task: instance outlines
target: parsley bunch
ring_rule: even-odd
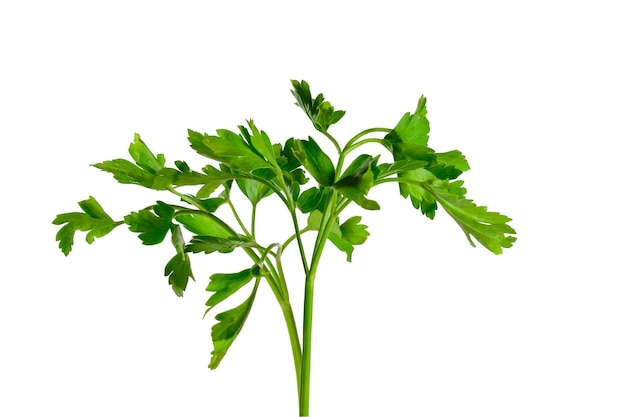
[[[460,151],[437,152],[428,146],[429,130],[425,97],[420,98],[415,111],[404,114],[394,128],[371,128],[361,131],[343,145],[329,133],[330,126],[341,120],[346,112],[334,108],[321,94],[313,97],[307,82],[293,80],[292,84],[296,105],[303,110],[315,127],[335,148],[337,155],[333,158],[326,154],[314,138],[300,139],[291,138],[282,143],[272,143],[268,135],[249,120],[235,131],[220,129],[214,134],[187,131],[191,148],[212,162],[198,170],[192,170],[185,161],[175,161],[173,166],[167,166],[164,155],[153,153],[137,134],[129,148],[130,160],[121,158],[94,164],[96,168],[109,173],[120,183],[167,191],[176,196],[175,202],[157,201],[152,205],[130,213],[121,220],[112,219],[92,196],[78,203],[82,211],[57,215],[53,223],[62,227],[55,236],[64,255],[70,254],[76,231],[87,232],[86,239],[89,244],[125,223],[146,246],[163,243],[168,236],[172,246],[172,257],[165,262],[165,275],[175,294],[182,297],[190,279],[194,279],[190,254],[242,251],[250,257],[247,264],[226,273],[215,273],[209,277],[207,290],[211,293],[206,303],[207,313],[238,291],[246,291],[249,295],[238,307],[217,313],[211,333],[213,346],[209,368],[216,369],[245,324],[261,281],[268,285],[281,307],[289,334],[295,368],[301,416],[308,416],[314,283],[325,245],[329,241],[351,260],[354,248],[367,240],[369,233],[360,216],[344,218],[343,213],[348,206],[355,204],[366,210],[379,210],[381,205],[367,196],[372,187],[396,182],[401,196],[409,199],[414,208],[432,220],[440,207],[454,219],[472,245],[477,242],[497,255],[511,246],[516,239],[508,217],[478,205],[466,197],[466,190],[458,177],[470,167]],[[264,246],[256,238],[256,208],[261,201],[270,197],[279,199],[285,206],[285,219],[293,228],[293,233]],[[287,281],[282,265],[283,256],[289,245],[296,245],[304,276],[304,302],[303,333],[299,335],[289,296]],[[251,204],[251,220],[243,222],[230,195],[241,192]],[[354,154],[360,147],[369,143],[378,144],[389,162],[381,162],[380,155]],[[304,233],[314,233],[316,237],[312,251],[308,254],[301,239]],[[231,225],[219,215],[225,210],[232,212],[234,220]]]

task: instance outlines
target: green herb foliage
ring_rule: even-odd
[[[477,242],[496,255],[511,247],[516,239],[508,217],[478,205],[467,198],[463,181],[456,179],[470,168],[463,154],[457,150],[438,152],[429,147],[430,124],[427,118],[426,98],[421,97],[414,112],[404,114],[394,128],[371,128],[361,131],[342,145],[327,130],[344,116],[345,111],[337,110],[320,94],[314,97],[306,81],[292,81],[293,96],[315,127],[338,153],[333,156],[328,155],[314,138],[298,139],[292,138],[276,144],[250,120],[235,130],[218,129],[214,135],[188,130],[188,140],[192,149],[211,161],[205,166],[194,172],[184,160],[167,167],[164,155],[153,153],[137,134],[128,149],[131,159],[116,159],[92,165],[113,175],[117,182],[170,192],[175,198],[173,204],[157,200],[154,205],[131,212],[118,221],[112,219],[92,196],[78,203],[83,212],[60,213],[52,223],[61,226],[56,236],[60,249],[67,256],[72,249],[76,231],[87,232],[86,239],[90,244],[124,223],[146,245],[155,245],[169,240],[173,245],[172,258],[165,261],[164,274],[176,295],[183,296],[190,278],[194,280],[190,258],[192,254],[229,253],[238,250],[245,252],[251,261],[237,272],[215,273],[209,277],[207,313],[238,292],[249,295],[236,307],[217,313],[211,333],[213,344],[209,368],[216,369],[243,327],[251,311],[259,285],[264,282],[269,286],[283,312],[290,339],[296,375],[301,416],[308,416],[314,279],[327,240],[351,260],[357,246],[365,243],[370,234],[360,215],[343,219],[344,210],[353,203],[368,211],[380,210],[381,204],[367,197],[371,189],[389,183],[397,183],[401,197],[410,199],[411,205],[432,220],[439,206],[453,218],[472,245]],[[261,244],[256,238],[256,207],[269,197],[278,198],[285,207],[285,221],[294,228],[291,236],[277,236],[273,244]],[[296,245],[303,271],[305,293],[302,335],[298,331],[290,302],[287,281],[283,271],[282,258],[288,245]],[[252,207],[250,219],[242,219],[231,195],[240,191]],[[308,253],[302,242],[302,235],[311,231],[317,236],[312,252]],[[365,143],[380,147],[381,154],[352,154]],[[224,218],[235,218],[229,224]]]

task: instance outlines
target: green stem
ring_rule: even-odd
[[[290,211],[295,232],[295,237],[297,241],[301,259],[305,275],[308,275],[309,271],[309,266],[307,262],[306,255],[299,228],[299,226],[295,209],[295,205],[293,205]],[[289,240],[285,243],[289,243]],[[302,230],[307,230],[306,228]]]
[[[237,222],[245,235],[251,238],[253,238],[253,237],[247,229],[238,214],[235,208],[230,199],[230,195],[229,197],[228,195],[226,200]]]
[[[384,128],[371,128],[362,131],[356,135],[348,141],[344,148],[344,152],[350,148],[351,148],[354,143],[355,142],[362,137],[368,134],[373,133],[389,133],[394,129]]]
[[[255,232],[256,216],[256,212],[257,204],[252,204],[251,223],[251,235],[253,239],[257,239],[255,237]]]
[[[266,264],[270,266],[272,278],[268,278],[267,280],[276,298],[280,305],[288,332],[296,374],[296,378],[298,393],[300,396],[301,382],[302,352],[296,322],[291,305],[289,300],[289,296],[285,282],[281,264],[277,260],[278,273],[269,260],[270,259],[266,259]]]
[[[299,406],[300,416],[309,416],[310,386],[311,352],[312,320],[313,314],[314,276],[310,274],[306,281],[305,288],[304,318],[303,335],[302,361],[301,368],[301,379],[299,391]],[[314,271],[315,267],[310,270]]]
[[[338,153],[341,154],[341,150],[340,146],[335,138],[326,131],[321,131],[333,144],[335,147]]]
[[[298,394],[300,397],[301,389],[301,380],[302,358],[302,352],[300,342],[297,331],[297,327],[293,311],[289,302],[285,303],[281,303],[281,307],[286,324],[289,332],[290,342],[296,375],[296,379]]]
[[[357,148],[368,143],[378,143],[386,147],[384,140],[377,138],[368,138],[363,140],[362,140],[353,144],[345,149],[346,154],[347,153],[351,152]]]
[[[308,226],[304,228],[299,230],[299,234],[297,234],[295,233],[286,240],[285,241],[282,245],[283,250],[294,240],[299,236],[311,230]],[[122,223],[124,223],[123,220]]]
[[[302,365],[301,373],[300,396],[300,416],[309,416],[310,387],[311,349],[314,288],[315,277],[325,244],[328,238],[335,215],[335,208],[337,196],[336,192],[332,190],[325,207],[318,235],[313,252],[310,268],[306,278],[305,286],[304,305],[303,330]]]

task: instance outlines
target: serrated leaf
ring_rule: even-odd
[[[384,140],[392,142],[401,142],[424,146],[424,147],[428,145],[428,134],[430,130],[430,126],[427,117],[426,98],[422,95],[418,101],[417,108],[413,114],[407,112],[401,119],[393,130],[389,134],[385,136]]]
[[[434,174],[438,178],[442,180],[450,180],[455,179],[464,172],[470,169],[469,165],[463,154],[457,150],[435,154],[436,158],[428,165],[427,169]]]
[[[155,175],[147,171],[127,160],[119,158],[117,159],[111,160],[91,165],[103,171],[111,173],[117,181],[123,184],[131,184],[140,185],[149,188],[154,188],[154,181]]]
[[[190,147],[195,150],[199,154],[206,157],[212,159],[217,160],[218,157],[215,153],[204,141],[208,136],[206,133],[202,133],[188,129],[188,140],[190,143]]]
[[[247,122],[251,132],[250,138],[250,142],[255,149],[273,166],[278,170],[281,170],[276,160],[274,149],[267,134],[263,131],[259,131],[257,127],[254,124],[253,120],[248,120]]]
[[[423,168],[419,168],[414,170],[398,174],[398,177],[408,181],[399,183],[401,195],[406,198],[409,197],[414,208],[420,209],[422,213],[430,219],[434,219],[435,213],[438,207],[435,198],[428,191],[424,185],[433,182],[436,178],[433,173]]]
[[[94,239],[102,237],[124,222],[120,221],[114,221],[104,210],[94,197],[90,196],[89,198],[78,203],[84,213],[75,212],[69,213],[58,214],[52,222],[56,225],[65,225],[56,233],[56,239],[59,243],[59,247],[66,256],[71,252],[74,241],[74,235],[77,230],[88,232],[86,236],[86,240],[89,244],[93,243]]]
[[[465,157],[461,152],[457,150],[441,153],[436,153],[436,158],[437,162],[449,166],[453,166],[459,170],[463,172],[467,171],[471,168]]]
[[[159,171],[164,168],[165,160],[164,156],[161,154],[155,156],[141,139],[139,135],[135,132],[134,139],[129,148],[129,153],[137,165],[150,173],[155,174]]]
[[[250,268],[234,273],[220,273],[214,274],[209,277],[210,282],[206,289],[208,291],[214,292],[206,302],[206,306],[209,307],[208,311],[227,298],[236,292],[242,287],[252,280],[255,276],[259,276],[259,267]]]
[[[216,317],[217,322],[212,328],[211,335],[214,347],[211,360],[209,366],[210,369],[216,369],[226,354],[228,350],[240,332],[249,314],[256,295],[259,282],[259,278],[257,278],[251,294],[242,304],[230,310],[217,314]]]
[[[362,207],[369,210],[378,210],[380,207],[377,202],[366,198],[369,191],[374,184],[376,163],[379,157],[372,157],[369,155],[359,155],[346,170],[340,179],[332,187],[344,196],[352,200]]]
[[[154,245],[162,242],[170,229],[172,225],[172,219],[175,211],[174,208],[159,200],[155,205],[127,215],[124,219],[126,223],[131,231],[139,233],[139,237],[144,245]]]
[[[318,94],[313,100],[310,90],[309,84],[305,81],[292,80],[292,84],[293,88],[292,93],[296,99],[296,105],[303,109],[313,124],[316,129],[322,132],[326,132],[331,124],[337,123],[345,114],[345,111],[341,110],[335,111],[333,106],[329,102],[325,100],[323,94]]]
[[[430,163],[436,159],[436,155],[433,149],[418,144],[399,142],[387,142],[387,146],[391,149],[395,161],[400,161],[404,160],[409,161],[423,161],[427,163]]]
[[[350,218],[341,224],[340,228],[341,232],[341,237],[348,242],[353,245],[359,245],[364,243],[370,234],[366,230],[368,226],[360,223],[361,219],[361,216],[355,216]]]
[[[516,233],[514,229],[507,224],[512,219],[497,212],[489,212],[485,206],[478,206],[471,200],[464,198],[465,189],[461,187],[462,181],[451,183],[441,181],[427,188],[450,216],[454,219],[464,232],[471,245],[475,246],[472,237],[489,250],[495,254],[501,254],[503,248],[510,248],[517,238],[511,235]]]
[[[170,259],[165,268],[165,274],[168,278],[168,281],[177,296],[182,297],[188,283],[189,278],[193,278],[189,256],[185,252],[181,253],[176,253],[173,258]]]
[[[293,143],[293,152],[300,162],[319,184],[329,186],[334,183],[335,175],[335,168],[330,158],[323,151],[315,141],[313,138],[309,137],[309,140],[295,140]]]
[[[203,135],[201,141],[196,134],[189,135],[193,147],[212,159],[228,164],[232,169],[239,170],[243,172],[252,172],[258,169],[267,168],[272,168],[272,165],[266,161],[250,147],[241,136],[229,130],[223,129],[218,129],[217,136],[211,135]]]

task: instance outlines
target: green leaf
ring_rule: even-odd
[[[247,179],[239,179],[235,181],[242,192],[248,199],[253,205],[257,205],[259,201],[273,193],[273,190],[266,185],[255,180]]]
[[[182,297],[188,283],[189,278],[194,279],[188,254],[185,251],[185,240],[179,225],[171,225],[171,238],[173,246],[176,250],[176,254],[167,264],[165,268],[165,276],[168,276],[168,281],[177,296]]]
[[[280,153],[280,157],[279,162],[280,162],[280,166],[283,171],[290,172],[301,166],[300,160],[296,157],[294,153],[295,139],[291,138],[286,141]]]
[[[424,161],[414,161],[401,160],[391,164],[387,163],[377,165],[377,167],[379,172],[375,179],[383,178],[398,174],[404,172],[411,171],[425,166],[428,163]]]
[[[182,172],[169,168],[165,168],[159,172],[157,178],[162,177],[168,180],[164,183],[164,187],[171,185],[175,186],[202,185],[206,184],[209,179],[206,175],[194,171],[190,171]]]
[[[207,236],[200,235],[198,236],[194,236],[186,247],[186,251],[195,253],[202,252],[207,254],[215,252],[228,253],[239,247],[250,247],[255,246],[255,243],[243,238],[239,237],[219,238],[221,237]]]
[[[413,161],[423,161],[426,163],[430,163],[436,159],[435,151],[425,146],[411,143],[397,142],[393,142],[387,141],[387,147],[391,149],[395,161],[400,161],[404,160]]]
[[[341,227],[337,218],[332,223],[328,238],[337,248],[347,254],[347,261],[351,263],[352,255],[354,249],[353,244],[343,237]],[[307,227],[312,230],[319,230],[323,215],[321,211],[316,209],[309,213],[307,220]]]
[[[182,172],[185,173],[190,172],[190,168],[188,164],[185,161],[177,160],[175,162],[176,167]]]
[[[215,316],[218,323],[213,326],[211,334],[214,348],[209,366],[210,369],[216,369],[232,344],[240,332],[249,314],[256,295],[259,282],[259,278],[256,279],[255,285],[251,294],[242,304],[230,310],[221,313]]]
[[[313,138],[309,137],[309,141],[303,140],[295,140],[293,143],[293,152],[300,162],[319,184],[329,186],[334,183],[335,175],[335,168],[330,158],[322,150]]]
[[[436,158],[426,168],[438,178],[444,180],[448,180],[455,179],[470,168],[465,158],[461,152],[457,150],[442,153],[435,154]]]
[[[236,292],[242,287],[252,280],[253,277],[260,275],[258,266],[243,270],[236,273],[232,273],[226,274],[222,273],[214,274],[209,277],[210,282],[206,290],[214,292],[205,304],[210,308],[206,310],[209,311],[218,304]]]
[[[165,190],[172,186],[196,185],[205,184],[207,180],[206,175],[196,172],[191,171],[186,163],[182,161],[175,161],[176,165],[181,168],[181,170],[165,167],[165,157],[161,154],[155,156],[141,139],[138,134],[135,134],[135,139],[131,144],[129,148],[129,152],[135,163],[121,158],[94,164],[93,166],[103,171],[111,173],[117,181],[123,184],[134,184],[157,190]]]
[[[340,179],[332,187],[344,196],[354,201],[362,207],[369,210],[377,210],[381,208],[378,203],[365,197],[374,184],[376,165],[378,157],[372,157],[369,155],[359,155],[346,170]]]
[[[353,245],[359,245],[364,243],[369,235],[371,235],[367,231],[367,226],[359,223],[362,219],[361,216],[354,216],[345,221],[340,227],[341,233],[341,237],[348,242]]]
[[[165,160],[162,154],[155,156],[141,139],[139,135],[135,132],[134,139],[129,148],[129,153],[138,166],[151,173],[155,174],[159,171],[164,168]]]
[[[465,189],[461,187],[464,182],[458,181],[451,183],[440,181],[427,188],[435,198],[463,230],[471,245],[475,246],[472,237],[489,250],[495,254],[501,254],[503,248],[510,248],[517,238],[512,236],[516,231],[508,223],[512,219],[497,212],[489,212],[485,206],[478,206],[471,200],[465,198]]]
[[[400,142],[409,143],[422,146],[427,146],[429,137],[430,126],[427,118],[426,99],[424,96],[420,96],[416,110],[413,114],[407,112],[401,119],[393,130],[393,131],[386,135],[384,140],[390,142]]]
[[[214,197],[216,198],[198,199],[197,201],[203,208],[209,212],[213,213],[214,212],[222,205],[227,201],[225,198],[221,197]]]
[[[461,152],[457,150],[447,152],[443,153],[436,153],[436,158],[437,162],[447,166],[452,166],[463,172],[467,171],[471,168],[465,157]]]
[[[99,163],[93,164],[93,166],[103,171],[111,173],[117,181],[123,184],[131,184],[140,185],[149,188],[155,188],[154,183],[155,175],[147,171],[127,160],[118,158],[116,159]]]
[[[168,276],[168,281],[177,296],[182,297],[187,285],[189,278],[193,278],[193,274],[191,268],[189,256],[185,253],[177,253],[174,257],[170,259],[165,268],[165,276]]]
[[[56,239],[59,243],[59,247],[66,256],[71,252],[74,241],[74,235],[77,230],[88,232],[86,236],[86,240],[89,244],[93,243],[94,239],[102,237],[124,222],[120,221],[114,221],[104,210],[94,197],[90,196],[87,200],[80,201],[78,204],[84,213],[75,212],[60,214],[55,217],[52,224],[59,225],[64,225],[56,235]]]
[[[227,166],[223,165],[223,170],[218,169],[210,165],[206,165],[202,170],[207,175],[204,179],[204,184],[196,194],[196,197],[202,199],[210,196],[219,186],[223,185],[227,188],[230,188],[229,184],[235,179],[242,178],[244,179],[249,177],[249,174],[234,173],[229,170]]]
[[[267,134],[263,131],[259,131],[257,127],[254,124],[253,120],[248,120],[247,122],[252,134],[250,137],[250,141],[253,147],[272,165],[278,170],[280,169],[275,156],[274,149]]]
[[[397,176],[407,182],[400,182],[400,192],[403,197],[409,197],[415,209],[420,209],[423,214],[433,220],[437,208],[437,204],[435,199],[429,191],[425,188],[425,184],[432,183],[436,178],[433,173],[424,168],[421,168],[402,173]]]
[[[305,80],[300,81],[292,80],[292,84],[293,88],[292,93],[296,99],[296,105],[303,109],[317,130],[324,132],[328,131],[329,126],[339,121],[345,115],[345,111],[341,110],[335,111],[333,106],[329,102],[324,100],[323,94],[318,94],[313,100],[310,90],[309,84]]]
[[[269,182],[269,180],[275,177],[274,171],[267,169],[260,169],[251,174],[254,178],[246,179],[237,179],[236,182],[240,189],[243,193],[253,205],[256,205],[259,201],[273,193],[273,190],[264,182]]]
[[[354,250],[354,246],[351,243],[344,239],[339,235],[334,233],[330,233],[328,239],[340,250],[347,254],[347,261],[350,262],[352,261],[352,255]]]
[[[150,245],[161,243],[172,225],[172,219],[175,211],[174,208],[161,201],[157,201],[156,205],[143,209],[138,212],[133,212],[124,218],[125,222],[129,225],[129,229],[133,232],[138,232],[143,244]]]
[[[319,208],[324,198],[324,192],[315,187],[302,192],[296,201],[297,205],[303,213],[307,213],[317,208]]]
[[[235,173],[231,171],[226,171],[218,169],[211,165],[206,165],[202,170],[207,176],[207,181],[214,182],[221,184],[235,179],[242,178],[249,178],[249,176],[239,173]],[[228,169],[227,165],[222,167],[225,169]]]
[[[320,230],[320,227],[323,216],[323,213],[317,209],[310,212],[307,218],[307,227],[312,230]],[[341,231],[338,220],[336,218],[331,227],[330,233],[333,234],[341,235]]]
[[[243,172],[251,172],[258,169],[265,168],[272,168],[272,165],[266,161],[250,147],[242,137],[231,131],[224,129],[219,129],[216,136],[206,134],[202,135],[196,132],[190,131],[189,138],[193,148],[201,154],[210,158],[227,164],[233,169],[239,170]]]
[[[231,237],[234,233],[227,225],[214,215],[204,212],[199,211],[195,212],[187,212],[176,215],[175,220],[182,225],[188,230],[195,234],[200,235],[227,238]]]
[[[191,148],[201,155],[207,157],[211,159],[217,160],[218,156],[214,152],[204,141],[208,136],[206,133],[202,133],[188,129],[188,140],[190,143]]]

